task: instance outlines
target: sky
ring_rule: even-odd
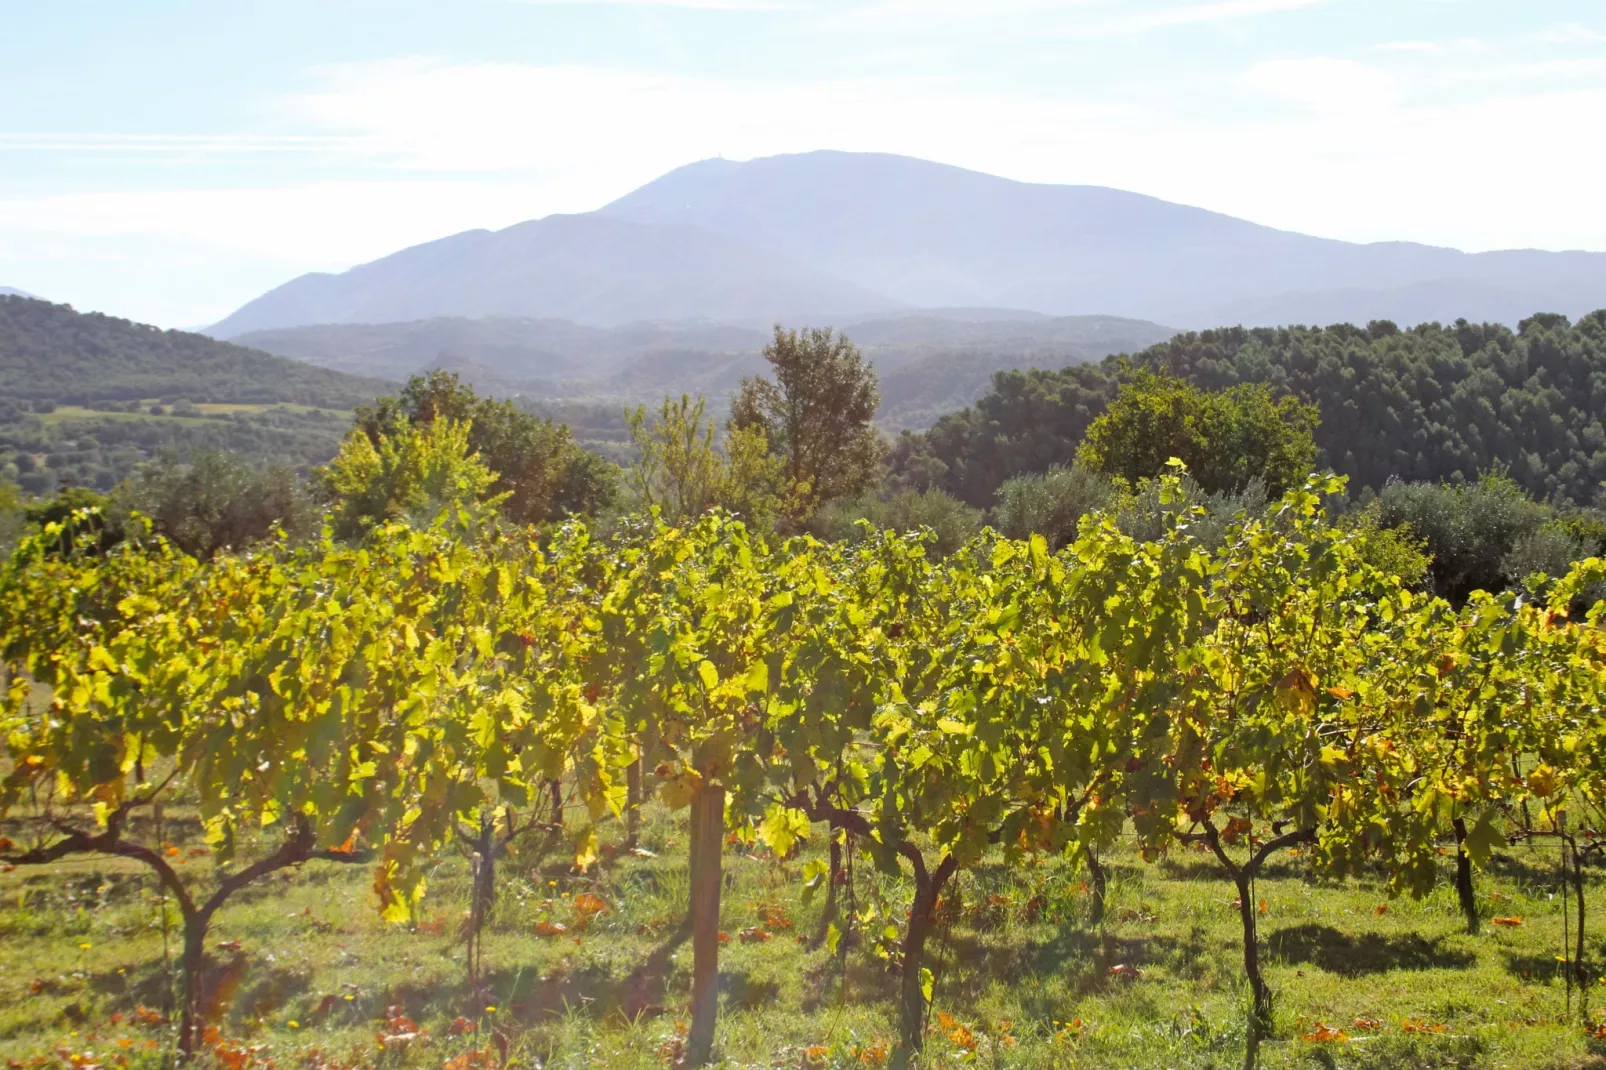
[[[1301,232],[1355,241],[1412,240],[1476,251],[1517,247],[1606,250],[1606,2],[1594,0],[406,0],[0,0],[0,285],[161,326],[202,326],[304,271],[337,271],[447,233],[596,208],[677,166],[713,156],[741,159],[824,148],[902,153],[1026,181],[1114,186]]]

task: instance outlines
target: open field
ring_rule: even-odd
[[[665,1067],[683,1027],[692,954],[681,925],[688,891],[683,817],[653,806],[642,834],[652,858],[613,850],[586,876],[575,873],[561,850],[522,840],[497,873],[501,892],[485,946],[486,990],[479,997],[465,987],[464,947],[457,933],[468,901],[468,862],[446,859],[432,873],[423,917],[416,925],[387,925],[378,919],[367,867],[318,862],[240,893],[219,916],[211,935],[215,1021],[226,1059],[279,1066],[433,1066],[478,1049],[500,1059],[493,1033],[507,1039],[510,1066]],[[1207,855],[1184,855],[1145,865],[1132,853],[1109,858],[1108,919],[1094,926],[1084,877],[1057,863],[961,872],[950,889],[930,956],[937,977],[926,1064],[993,1067],[1238,1067],[1244,1061],[1245,999],[1232,888]],[[1265,903],[1262,939],[1277,996],[1277,1036],[1261,1045],[1260,1066],[1606,1068],[1606,1045],[1564,1014],[1568,997],[1557,959],[1564,943],[1554,850],[1519,848],[1499,857],[1478,890],[1486,914],[1523,920],[1463,933],[1453,891],[1446,883],[1423,902],[1387,901],[1375,887],[1311,877],[1298,858],[1283,858],[1257,886]],[[0,1055],[14,1066],[53,1064],[65,1053],[136,1066],[167,1060],[172,1028],[149,1013],[170,1007],[177,974],[165,966],[162,909],[149,874],[132,864],[88,859],[0,875]],[[720,1051],[729,1066],[859,1066],[878,1064],[896,1034],[895,983],[875,949],[883,930],[902,921],[910,890],[858,862],[854,890],[860,910],[884,910],[834,955],[814,944],[823,898],[801,902],[802,861],[823,853],[820,829],[799,857],[783,863],[729,846],[722,926]],[[213,863],[181,821],[166,833],[181,856],[185,880],[206,876]],[[1590,910],[1606,908],[1606,872],[1592,875]],[[166,962],[177,963],[177,916],[169,915]],[[589,919],[576,898],[593,895],[609,908]],[[1606,985],[1591,993],[1591,1022],[1606,1009]],[[392,1006],[424,1031],[410,1041]],[[1606,939],[1592,937],[1592,960],[1606,963]]]
[[[278,411],[301,414],[314,413],[350,417],[350,410],[326,409],[290,403],[257,404],[245,403],[196,403],[192,406],[200,415],[176,415],[169,406],[164,414],[154,415],[148,411],[151,406],[161,404],[158,398],[141,402],[142,412],[116,412],[69,405],[58,405],[52,412],[39,415],[40,423],[49,426],[75,421],[104,419],[118,421],[162,420],[192,425],[204,424],[207,417],[213,416]]]

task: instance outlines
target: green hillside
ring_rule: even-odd
[[[1317,405],[1321,419],[1316,435],[1320,463],[1350,477],[1354,486],[1379,488],[1390,479],[1461,481],[1501,466],[1532,496],[1593,502],[1606,478],[1606,320],[1604,309],[1573,323],[1558,315],[1534,315],[1513,331],[1498,324],[1427,324],[1403,330],[1390,323],[1271,329],[1235,328],[1184,334],[1138,353],[1056,371],[999,372],[987,394],[971,407],[944,417],[925,434],[905,436],[895,454],[895,465],[914,482],[929,482],[974,504],[988,505],[1004,481],[1014,475],[1070,463],[1089,425],[1103,412],[1118,383],[1140,368],[1162,371],[1214,390],[1242,383],[1267,383]]]
[[[108,489],[144,461],[169,452],[184,454],[199,448],[228,450],[307,467],[329,459],[350,423],[352,409],[393,387],[380,380],[359,378],[185,332],[165,330],[38,300],[0,295],[0,472],[32,495],[47,493],[64,484]]]
[[[63,404],[159,397],[197,402],[294,403],[336,408],[355,407],[388,386],[379,380],[362,379],[187,332],[162,329],[96,313],[79,313],[68,306],[24,298],[0,296],[0,397],[52,401]]]

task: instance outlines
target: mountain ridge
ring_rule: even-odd
[[[593,212],[533,220],[497,231],[471,230],[406,249],[336,275],[305,275],[259,297],[209,330],[219,336],[320,323],[399,322],[437,317],[538,316],[609,328],[636,320],[707,320],[759,328],[770,322],[834,322],[910,309],[956,307],[1017,308],[1048,316],[1109,315],[1196,328],[1220,326],[1235,316],[1248,325],[1294,322],[1334,309],[1357,321],[1505,320],[1513,307],[1580,315],[1606,302],[1606,252],[1515,250],[1474,253],[1399,240],[1362,244],[1305,235],[1142,194],[1098,186],[1028,183],[898,155],[821,151],[745,161],[705,160],[676,169]]]

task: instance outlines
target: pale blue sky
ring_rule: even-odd
[[[1120,186],[1301,231],[1356,240],[1411,239],[1468,248],[1606,248],[1606,0],[569,0],[0,0],[0,284],[168,326],[209,323],[265,289],[307,270],[336,270],[445,233],[595,207],[677,165],[716,154],[737,158],[822,148],[901,152],[1028,180]]]

